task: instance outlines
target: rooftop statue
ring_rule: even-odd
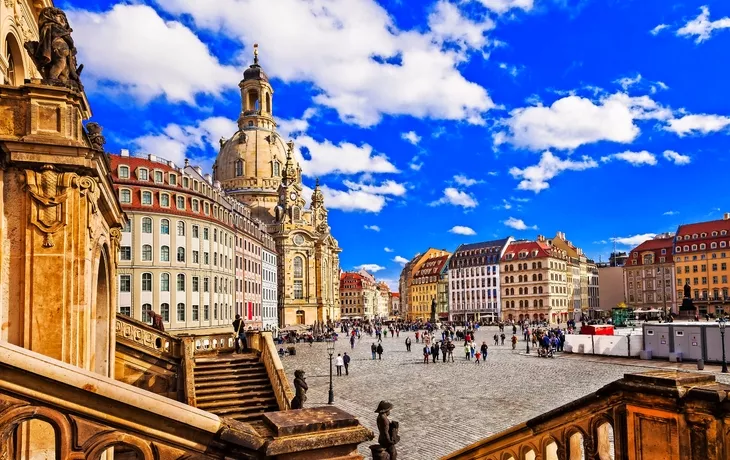
[[[65,86],[73,89],[84,90],[79,77],[84,65],[77,66],[76,58],[77,50],[71,36],[72,30],[69,25],[65,13],[60,9],[52,7],[46,7],[41,10],[39,17],[39,41],[30,41],[25,43],[25,47],[42,76],[44,83],[57,86]]]

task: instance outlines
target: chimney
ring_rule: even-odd
[[[202,168],[200,166],[196,166],[195,169],[198,173],[199,174],[202,176],[203,172],[202,174]]]
[[[123,157],[129,157],[130,155],[130,153],[128,149],[121,149],[120,155]]]
[[[212,178],[211,174],[206,174],[205,177],[206,182],[208,182],[208,184],[212,184]]]
[[[730,213],[724,213],[723,220],[730,220]]]
[[[157,159],[155,155],[151,154],[148,155],[148,160],[152,162],[155,162]]]

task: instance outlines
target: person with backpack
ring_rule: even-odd
[[[501,333],[500,337],[501,341],[501,344],[503,347],[504,343],[506,337],[504,333]]]
[[[499,338],[498,334],[495,333],[493,337],[495,347],[499,345]]]
[[[411,350],[411,341],[410,337],[407,337],[405,341],[406,348],[407,352],[410,352]]]
[[[235,343],[235,352],[240,353],[244,352],[248,349],[244,326],[244,320],[242,319],[240,314],[236,314],[233,322],[233,326],[235,333],[234,341]]]
[[[511,339],[512,347],[513,350],[517,349],[516,348],[517,340],[517,336],[515,335],[513,335]]]
[[[343,358],[343,362],[346,374],[347,375],[349,375],[349,364],[351,359],[349,355],[345,352]]]

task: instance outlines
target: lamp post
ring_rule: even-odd
[[[726,359],[725,344],[725,334],[726,320],[724,317],[719,320],[719,327],[721,335],[722,351],[722,373],[728,373],[728,368]]]
[[[327,351],[329,355],[330,373],[329,391],[328,400],[328,404],[334,404],[333,379],[333,372],[332,361],[335,347],[335,343],[334,338],[327,338]]]

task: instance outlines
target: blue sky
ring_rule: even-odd
[[[96,121],[104,126],[110,152],[125,148],[140,153],[151,153],[180,162],[185,156],[209,169],[220,137],[232,135],[241,104],[237,85],[250,62],[253,42],[260,45],[261,62],[275,87],[274,111],[282,133],[296,141],[307,185],[312,186],[317,175],[324,185],[333,231],[343,249],[341,267],[374,266],[377,276],[395,283],[403,260],[430,246],[452,250],[459,244],[508,236],[527,239],[562,231],[592,258],[607,257],[614,244],[626,250],[652,234],[673,231],[682,223],[719,218],[730,209],[723,191],[730,112],[727,53],[730,39],[730,3],[725,1],[677,2],[662,0],[233,0],[163,0],[127,2],[79,1],[56,2],[68,11],[84,72],[83,76]]]

